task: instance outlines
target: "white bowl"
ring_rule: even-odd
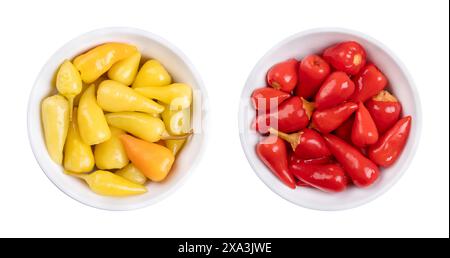
[[[297,205],[312,209],[323,210],[339,210],[352,208],[366,203],[381,195],[396,183],[407,169],[415,153],[419,140],[422,120],[420,102],[419,97],[411,77],[402,63],[388,48],[376,40],[359,32],[333,28],[311,30],[294,35],[277,44],[262,57],[253,69],[249,76],[241,96],[241,105],[239,111],[239,126],[241,143],[248,161],[259,178],[273,191],[285,199]],[[370,59],[381,69],[388,78],[390,84],[388,88],[399,100],[402,104],[403,110],[403,115],[411,115],[413,119],[412,126],[408,142],[401,156],[393,166],[381,170],[381,176],[376,183],[368,188],[363,189],[351,187],[345,192],[335,194],[325,193],[318,190],[301,187],[292,190],[281,183],[261,161],[256,155],[255,147],[260,137],[256,132],[251,129],[251,123],[256,113],[250,104],[250,97],[254,89],[265,86],[265,74],[273,64],[293,57],[299,60],[307,54],[320,53],[327,47],[336,43],[349,40],[355,40],[364,46]]]
[[[70,41],[51,56],[40,72],[30,95],[28,107],[28,130],[29,138],[33,152],[40,166],[50,180],[62,191],[74,199],[92,207],[109,210],[128,210],[140,208],[157,202],[175,190],[191,174],[194,167],[200,158],[205,145],[206,103],[207,94],[199,74],[185,55],[173,45],[158,36],[145,31],[131,28],[105,28],[86,33]],[[98,45],[107,42],[124,42],[137,46],[144,58],[154,58],[158,60],[165,66],[176,82],[183,82],[188,84],[192,87],[194,93],[192,123],[195,134],[187,141],[183,149],[177,157],[171,172],[166,180],[160,183],[148,183],[148,192],[142,195],[130,197],[118,198],[100,196],[92,192],[85,183],[78,179],[64,174],[62,167],[51,160],[46,149],[41,123],[40,110],[41,101],[55,89],[52,80],[59,65],[66,59],[70,59]]]

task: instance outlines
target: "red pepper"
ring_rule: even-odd
[[[340,126],[345,121],[358,109],[358,105],[352,102],[346,102],[325,110],[315,111],[312,116],[312,123],[313,127],[323,133],[328,133],[334,130]]]
[[[353,94],[355,86],[352,80],[343,72],[334,72],[329,75],[320,88],[317,93],[315,97],[315,104],[317,109],[321,110],[333,107],[345,101]]]
[[[296,186],[303,187],[311,187],[310,185],[296,178],[295,179]]]
[[[349,176],[355,185],[361,187],[365,187],[369,186],[375,182],[379,176],[379,170],[376,164],[367,158],[357,149],[334,135],[329,134],[323,136],[328,145],[328,147],[331,152],[336,159],[342,166]]]
[[[263,134],[267,134],[270,127],[275,128],[280,131],[288,133],[295,132],[300,130],[308,126],[312,111],[313,105],[307,101],[298,97],[294,96],[281,103],[277,112],[275,112],[268,114],[257,115],[254,126],[257,131]]]
[[[259,157],[268,168],[286,185],[291,188],[295,190],[295,180],[288,167],[287,152],[285,142],[281,139],[272,135],[265,138],[260,142],[256,145],[256,151]]]
[[[270,112],[270,110],[276,110],[279,104],[290,97],[290,94],[288,93],[271,88],[267,87],[263,87],[265,88],[259,88],[253,91],[251,98],[252,100],[253,107],[257,110],[266,110],[266,112]]]
[[[353,126],[354,118],[354,116],[352,116],[348,119],[335,130],[334,131],[334,135],[338,136],[340,138],[349,143],[351,143],[351,134]]]
[[[316,55],[309,55],[302,59],[299,66],[298,79],[298,85],[295,92],[297,96],[307,99],[311,97],[315,96],[322,83],[330,73],[330,68],[327,62],[324,61],[320,56]]]
[[[293,155],[301,159],[314,159],[323,157],[328,156],[332,156],[326,145],[325,141],[319,133],[314,130],[306,128],[296,133],[290,134],[283,133],[276,130],[270,127],[269,131],[271,134],[276,135],[280,138],[288,142],[291,146],[293,151]]]
[[[368,155],[372,161],[379,165],[384,167],[388,167],[392,165],[398,158],[402,152],[409,136],[411,125],[412,119],[410,115],[401,119],[381,137],[377,143],[369,147]]]
[[[283,62],[278,63],[271,67],[267,74],[267,83],[272,87],[279,90],[290,93],[294,89],[297,84],[298,78],[297,72],[298,68],[298,61],[295,59],[290,59]]]
[[[385,132],[395,124],[398,120],[400,116],[401,110],[401,105],[396,98],[386,91],[381,91],[378,95],[368,100],[365,104],[375,123],[378,130],[379,134],[383,134]]]
[[[361,101],[364,102],[368,99],[377,94],[385,88],[388,82],[386,77],[384,75],[376,66],[372,64],[367,64],[361,71],[353,80],[355,84],[355,90],[353,94],[350,99],[355,102]]]
[[[370,114],[362,102],[359,102],[358,109],[356,112],[352,130],[351,139],[354,144],[359,147],[364,147],[373,144],[377,142],[379,137],[377,129],[375,123],[372,118]]]
[[[320,165],[329,164],[335,162],[335,161],[332,156],[324,156],[319,158],[311,159],[301,159],[297,157],[291,153],[289,156],[289,163],[290,165],[297,164],[304,164],[309,165],[307,164],[314,165]]]
[[[366,53],[364,49],[361,45],[356,42],[352,41],[347,41],[332,46],[326,49],[323,54],[323,58],[337,70],[342,71],[350,75],[356,75],[364,66],[366,62]]]
[[[290,170],[294,175],[298,179],[301,181],[319,189],[326,192],[340,192],[345,190],[348,184],[348,180],[346,175],[344,171],[340,165],[336,163],[333,164],[317,165],[298,164],[290,165]]]

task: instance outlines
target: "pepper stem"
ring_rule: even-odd
[[[301,99],[303,103],[303,107],[307,116],[308,116],[308,119],[310,119],[312,115],[314,108],[315,110],[315,106],[314,102],[310,102],[306,100],[303,98],[301,98]]]
[[[281,132],[271,127],[269,129],[270,134],[276,135],[277,136],[286,141],[290,143],[293,150],[295,150],[297,147],[299,143],[299,134],[301,133],[297,133],[289,134]]]
[[[68,99],[69,109],[69,121],[72,121],[73,111],[73,105],[74,97],[72,96],[68,96],[67,99]]]
[[[377,95],[373,97],[373,100],[383,102],[398,102],[397,98],[395,97],[387,91],[385,90],[380,91]]]
[[[161,140],[182,140],[187,138],[194,133],[193,132],[192,128],[190,131],[184,134],[180,135],[171,135],[166,131],[164,131],[161,137]]]

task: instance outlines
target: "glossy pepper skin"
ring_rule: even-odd
[[[295,155],[292,152],[289,156],[289,165],[291,166],[297,164],[302,164],[309,165],[307,164],[314,165],[319,165],[330,164],[334,162],[336,162],[335,161],[332,156],[324,156],[319,158],[311,159],[303,159],[299,158]]]
[[[395,163],[395,162],[401,154],[408,139],[411,127],[412,117],[408,116],[401,119],[380,138],[378,142],[371,146],[368,151],[368,155],[372,161],[379,165],[384,167],[388,167]]]
[[[107,140],[111,137],[111,133],[108,125],[105,119],[103,111],[99,106],[96,99],[95,89],[95,85],[90,85],[83,94],[80,99],[78,109],[77,115],[79,132],[81,137],[85,143],[89,145],[93,145],[98,144]]]
[[[190,107],[192,100],[192,91],[191,87],[186,84],[182,83],[175,83],[170,85],[165,86],[145,87],[136,88],[135,91],[150,99],[156,99],[168,105],[170,105],[171,109],[179,109],[177,110],[184,109]]]
[[[163,121],[165,125],[165,127],[169,134],[174,135],[181,135],[188,134],[191,130],[191,123],[190,117],[191,115],[190,108],[179,110],[171,110],[169,106],[167,105],[164,111],[161,115]],[[170,139],[165,141],[165,145],[175,156],[179,152],[185,143],[186,139]]]
[[[349,118],[336,129],[334,130],[333,134],[337,136],[342,139],[348,143],[351,143],[351,136],[354,120],[354,116],[352,116]]]
[[[353,80],[355,84],[355,90],[353,94],[350,99],[355,102],[361,101],[364,102],[370,98],[376,95],[385,88],[388,82],[386,77],[376,66],[372,64],[367,64],[361,71],[361,72],[357,74]]]
[[[288,168],[287,151],[285,143],[283,140],[275,136],[272,135],[265,138],[257,144],[256,149],[257,154],[263,162],[272,172],[276,176],[286,185],[291,189],[295,189],[296,183],[294,177]]]
[[[277,112],[266,114],[258,115],[255,121],[254,125],[256,130],[262,134],[268,133],[269,128],[272,127],[282,132],[289,133],[298,131],[308,126],[311,114],[313,109],[313,105],[305,100],[295,96],[293,96],[287,100],[282,103],[278,108]]]
[[[379,170],[376,164],[372,161],[367,158],[357,149],[334,135],[329,134],[323,136],[327,144],[329,149],[335,158],[341,165],[350,177],[352,181],[356,186],[361,187],[367,187],[371,185],[378,179],[379,175]]]
[[[85,83],[89,84],[93,82],[99,78],[103,74],[107,72],[115,63],[132,55],[137,52],[137,47],[122,43],[114,43],[107,43],[96,47],[83,54],[76,57],[73,62],[75,66],[80,72],[81,78]]]
[[[326,134],[334,130],[340,126],[345,121],[358,109],[358,104],[351,102],[346,102],[333,107],[328,109],[322,110],[317,110],[313,113],[312,118],[312,126],[321,132]]]
[[[135,79],[138,70],[141,57],[141,53],[137,52],[126,58],[116,63],[109,69],[107,74],[110,79],[121,83],[127,85],[131,85]]]
[[[97,145],[95,145],[94,153],[95,163],[98,169],[118,169],[122,168],[128,164],[129,160],[127,156],[124,148],[119,138],[120,134],[121,135],[126,133],[122,130],[114,127],[110,127],[111,132],[111,136],[108,140]]]
[[[164,180],[167,176],[170,171],[174,161],[174,156],[170,150],[165,147],[158,144],[145,141],[134,137],[129,135],[123,134],[120,138],[125,148],[127,155],[132,162],[135,167],[140,171],[149,179],[153,181],[158,182]]]
[[[294,89],[297,84],[298,78],[297,72],[298,68],[298,61],[295,59],[290,59],[276,64],[270,68],[267,74],[267,78],[266,79],[268,84],[275,89],[283,91],[289,93]]]
[[[119,128],[137,137],[150,142],[157,142],[161,140],[178,140],[187,138],[192,132],[186,134],[178,135],[169,135],[166,130],[163,121],[159,118],[151,116],[151,115],[138,112],[118,112],[114,113],[109,113],[105,115],[108,124],[114,127]]]
[[[328,48],[323,52],[323,58],[337,70],[342,71],[350,75],[355,75],[359,73],[361,69],[365,66],[366,60],[366,52],[362,46],[358,43],[354,41],[348,41],[346,42],[339,43]]]
[[[115,174],[124,178],[134,183],[138,184],[143,185],[147,180],[146,176],[141,172],[131,163],[130,163],[121,169],[115,172]]]
[[[358,110],[356,111],[352,129],[351,139],[354,144],[359,147],[364,147],[373,143],[377,142],[379,135],[375,123],[372,118],[370,114],[362,102],[359,102],[358,106]]]
[[[82,91],[82,83],[80,75],[78,71],[75,67],[69,60],[65,60],[58,70],[56,78],[56,87],[59,93],[65,97],[66,97],[69,103],[69,120],[72,120],[72,115],[74,98]]]
[[[77,118],[78,117],[74,116],[71,122],[66,142],[64,148],[64,168],[72,172],[79,173],[83,173],[90,172],[94,168],[95,162],[94,156],[92,151],[91,146],[85,143],[80,136]],[[78,109],[74,108],[74,113],[76,113]]]
[[[366,102],[365,105],[376,125],[379,134],[382,134],[392,127],[398,120],[400,116],[402,107],[399,101],[392,95],[386,91],[381,91],[379,94],[373,97]]]
[[[331,156],[331,154],[324,140],[320,134],[314,130],[305,128],[300,131],[296,133],[290,134],[283,133],[276,130],[271,127],[269,130],[271,134],[275,135],[284,140],[288,142],[291,146],[293,151],[293,155],[303,160],[322,158],[322,157]]]
[[[54,162],[58,164],[62,164],[63,156],[63,151],[68,131],[69,125],[69,104],[67,100],[63,96],[59,95],[56,95],[45,98],[42,102],[41,107],[41,115],[43,127],[46,146],[50,157]]]
[[[290,166],[290,170],[294,175],[299,180],[316,188],[325,192],[335,193],[344,191],[347,187],[348,183],[348,180],[345,172],[339,164],[335,163],[333,164],[316,165],[312,164],[295,164]]]
[[[137,74],[134,82],[132,85],[133,88],[145,87],[164,86],[168,85],[172,83],[172,79],[170,75],[162,64],[158,61],[154,59],[146,61]]]
[[[136,92],[136,91],[122,83],[111,80],[106,80],[101,82],[98,88],[97,93],[97,101],[99,106],[104,110],[110,112],[135,111],[143,112],[148,113],[161,113],[165,107],[148,98]]]
[[[317,55],[307,55],[300,63],[298,73],[298,86],[296,87],[295,94],[300,97],[308,99],[315,96],[323,81],[326,79],[330,72],[330,67],[327,62]]]
[[[317,93],[315,97],[315,105],[318,110],[321,110],[333,107],[347,100],[354,92],[355,86],[352,80],[343,72],[332,72],[323,83]]]
[[[257,89],[252,93],[251,98],[253,107],[257,110],[261,110],[264,111],[269,112],[272,110],[276,110],[279,105],[284,101],[290,97],[292,96],[288,93],[268,87],[267,87]]]
[[[106,196],[119,197],[130,196],[135,195],[142,194],[147,192],[147,188],[139,184],[134,183],[127,180],[126,179],[107,171],[99,170],[89,174],[77,174],[66,171],[66,174],[79,178],[85,181],[92,190],[94,192],[100,195]]]

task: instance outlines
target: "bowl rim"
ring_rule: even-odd
[[[203,156],[208,145],[208,129],[209,125],[208,120],[209,100],[207,91],[199,72],[186,55],[176,46],[164,38],[151,32],[145,30],[132,27],[116,27],[108,27],[98,28],[78,35],[68,41],[51,54],[38,73],[29,94],[27,106],[27,136],[35,159],[42,171],[49,180],[54,185],[64,194],[74,200],[87,206],[101,210],[114,211],[124,211],[140,209],[157,203],[166,198],[182,186],[194,172],[198,164]],[[53,180],[51,175],[44,168],[43,161],[37,154],[40,150],[32,135],[32,105],[34,93],[38,89],[37,84],[45,69],[52,61],[55,55],[70,45],[74,41],[87,37],[92,37],[108,33],[127,33],[145,37],[154,41],[166,47],[182,60],[189,68],[198,87],[201,92],[202,99],[200,108],[201,118],[200,124],[202,128],[201,136],[202,140],[201,142],[202,146],[195,157],[191,161],[191,166],[184,175],[167,190],[160,194],[159,196],[152,199],[132,204],[111,207],[110,205],[96,205],[95,203],[86,201],[79,198],[59,185]]]
[[[278,42],[265,53],[255,64],[250,72],[240,95],[240,104],[243,99],[249,97],[245,95],[252,76],[263,61],[265,59],[272,54],[277,51],[280,47],[289,42],[300,37],[303,37],[314,34],[327,33],[341,33],[359,37],[364,39],[377,46],[394,60],[404,75],[411,90],[416,110],[414,127],[416,135],[412,145],[410,154],[405,161],[399,172],[392,180],[384,184],[380,189],[370,196],[351,203],[347,205],[343,205],[337,208],[324,207],[319,205],[312,205],[300,204],[278,192],[278,190],[263,179],[254,162],[250,160],[250,152],[245,143],[245,137],[244,130],[248,130],[242,118],[244,114],[244,110],[239,107],[238,116],[238,130],[242,149],[253,171],[262,182],[274,193],[294,205],[309,209],[323,211],[341,211],[356,208],[368,203],[376,199],[385,193],[396,184],[408,169],[417,151],[421,137],[422,125],[422,109],[419,92],[410,73],[404,64],[390,48],[383,43],[372,37],[362,32],[356,30],[339,27],[319,27],[301,31],[291,35]]]

